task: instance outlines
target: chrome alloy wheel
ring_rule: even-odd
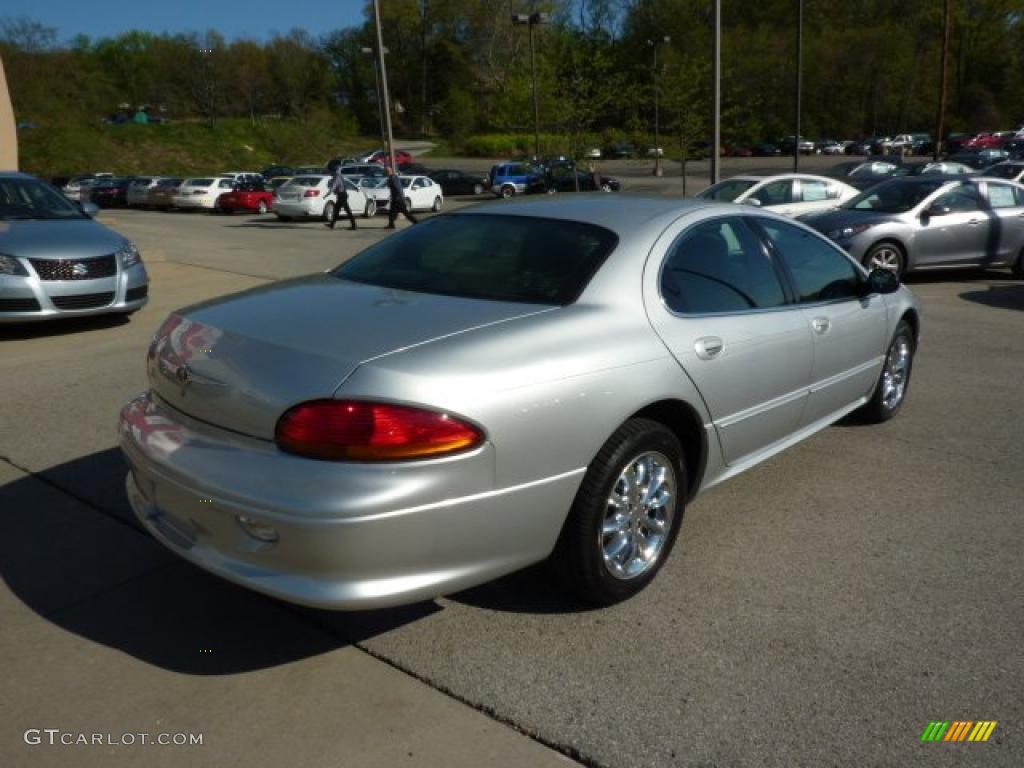
[[[616,480],[608,497],[604,520],[599,536],[599,542],[605,566],[610,574],[618,579],[625,580],[636,578],[657,564],[671,530],[676,505],[677,483],[676,474],[669,459],[661,453],[650,451],[638,456],[629,462]]]
[[[869,260],[868,269],[883,268],[900,274],[902,256],[896,247],[888,245],[883,245],[874,249]]]
[[[891,410],[897,407],[901,402],[905,394],[907,381],[911,362],[910,342],[906,337],[901,335],[895,340],[888,353],[882,379],[882,404],[886,409]]]

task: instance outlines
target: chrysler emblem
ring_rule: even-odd
[[[89,274],[89,269],[87,265],[82,263],[75,263],[72,268],[71,272],[74,277],[84,277]]]
[[[184,387],[190,383],[191,379],[191,373],[188,367],[183,365],[183,366],[178,367],[175,373],[175,377],[181,386]]]

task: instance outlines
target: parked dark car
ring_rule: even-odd
[[[292,176],[295,174],[295,167],[284,165],[272,165],[260,171],[265,181],[272,179],[270,178]]]
[[[972,151],[964,150],[948,157],[948,161],[964,164],[976,170],[980,170],[997,161],[989,160],[978,151]]]
[[[972,137],[971,134],[955,132],[947,134],[944,148],[946,155],[952,155],[960,152]]]
[[[634,157],[636,153],[634,145],[627,142],[623,142],[608,147],[604,153],[606,157],[625,159]]]
[[[754,146],[753,150],[753,155],[759,157],[769,157],[780,156],[782,153],[780,148],[776,144],[768,143],[765,143]]]
[[[731,148],[728,153],[731,157],[749,157],[754,156],[755,152],[751,147],[744,145],[738,145]]]
[[[591,173],[568,168],[560,167],[553,170],[546,180],[548,190],[558,192],[595,191],[599,189],[603,191],[620,191],[621,185],[618,179],[600,173],[600,187],[595,185],[594,177]]]
[[[433,170],[426,174],[442,187],[442,191],[445,196],[460,195],[481,195],[488,186],[486,178],[479,175],[469,174],[459,170],[449,169]]]
[[[1015,160],[1024,159],[1024,138],[1015,138],[1006,141],[1003,146],[1003,149],[1009,153],[1010,159]]]
[[[101,208],[125,207],[127,203],[127,190],[135,177],[108,177],[97,180],[89,189],[89,201]]]
[[[415,176],[428,176],[434,171],[420,163],[412,162],[407,163],[400,163],[398,167],[400,175]]]

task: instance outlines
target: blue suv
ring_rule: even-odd
[[[497,196],[506,198],[544,189],[544,176],[542,171],[525,162],[509,162],[495,165],[490,169],[490,191]]]

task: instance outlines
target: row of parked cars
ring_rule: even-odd
[[[707,187],[698,197],[710,201],[742,203],[796,218],[824,234],[869,269],[884,268],[902,276],[905,272],[940,267],[1011,267],[1018,276],[1024,277],[1024,159],[999,163],[979,172],[967,166],[952,162],[904,163],[879,160],[835,166],[832,177],[793,173],[737,176]]]

